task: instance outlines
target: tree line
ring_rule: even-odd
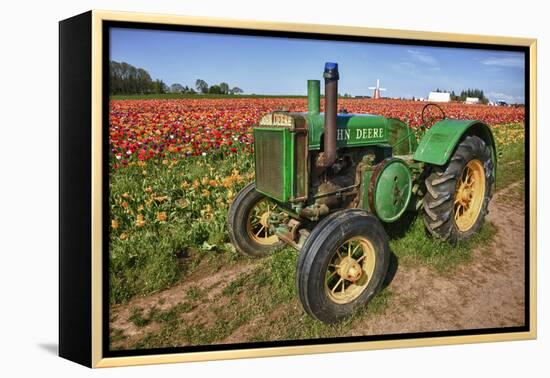
[[[197,79],[195,83],[195,87],[199,93],[203,93],[204,94],[208,93],[213,94],[237,94],[244,93],[242,89],[238,87],[232,87],[231,89],[228,83],[224,82],[210,86],[205,81],[201,79]]]
[[[126,62],[122,62],[110,61],[110,95],[117,95],[148,94],[176,93],[189,94],[239,94],[244,92],[240,87],[230,87],[228,83],[224,82],[209,86],[206,81],[199,79],[196,80],[194,88],[175,83],[169,86],[164,81],[159,79],[153,80],[150,75],[145,69],[136,67]]]
[[[469,89],[465,90],[462,90],[458,96],[454,90],[450,92],[450,96],[452,101],[459,101],[464,102],[468,97],[477,98],[479,99],[479,103],[486,104],[490,101],[484,94],[484,91],[479,89]],[[449,93],[448,91],[444,91],[437,88],[435,92],[445,92]]]
[[[460,95],[457,96],[454,92],[454,90],[451,94],[451,98],[452,100],[461,101],[465,101],[467,97],[471,97],[478,98],[480,103],[485,104],[489,103],[489,99],[484,95],[484,91],[479,89],[469,89],[465,90],[462,90],[460,94]]]

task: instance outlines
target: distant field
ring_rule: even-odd
[[[251,127],[256,124],[262,115],[274,110],[307,111],[307,99],[303,97],[215,97],[220,95],[211,95],[211,97],[193,96],[186,98],[156,98],[124,100],[118,99],[111,100],[110,113],[111,156],[114,168],[125,166],[131,161],[142,161],[152,159],[169,157],[176,160],[180,156],[195,156],[214,153],[245,150],[249,152],[252,141]],[[421,124],[421,112],[426,103],[413,101],[379,99],[354,99],[344,98],[339,100],[339,109],[344,109],[351,113],[369,113],[400,119],[414,128]],[[452,118],[481,120],[490,125],[517,123],[522,123],[525,116],[525,108],[495,107],[480,105],[467,105],[459,103],[440,104],[448,117]],[[174,94],[165,96],[179,96]]]

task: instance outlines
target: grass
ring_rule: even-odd
[[[179,322],[179,316],[189,312],[196,308],[198,304],[193,301],[184,301],[174,306],[169,309],[162,311],[156,311],[150,315],[150,319],[158,323],[172,324],[175,322]]]
[[[111,174],[111,216],[118,224],[111,229],[110,246],[111,303],[122,303],[133,297],[162,289],[198,270],[203,274],[214,273],[232,264],[249,263],[249,259],[241,257],[228,242],[225,222],[229,200],[247,183],[252,180],[252,159],[250,155],[215,155],[164,162],[152,161],[142,164],[138,162]],[[130,340],[117,330],[112,330],[111,341],[127,348],[147,348],[218,343],[237,331],[248,341],[334,337],[350,334],[358,322],[384,313],[393,300],[392,287],[387,287],[372,300],[366,309],[335,325],[326,325],[306,315],[299,304],[295,287],[295,268],[297,253],[289,247],[266,258],[252,271],[241,275],[225,285],[216,298],[208,300],[205,290],[195,286],[188,287],[184,301],[166,310],[134,308],[128,320],[141,329],[153,323],[159,325],[156,331],[136,340]],[[411,214],[394,224],[385,226],[390,237],[390,247],[396,258],[398,268],[422,266],[444,275],[471,260],[473,248],[489,243],[497,230],[487,222],[471,241],[452,246],[426,235],[421,216]],[[495,136],[499,145],[499,158],[497,168],[497,190],[523,179],[524,155],[521,133],[522,126],[508,125],[510,136],[504,127],[495,128]],[[517,189],[505,194],[510,201],[523,200],[524,184],[520,184]],[[181,321],[186,314],[193,315],[192,320]],[[159,220],[158,214],[165,212],[166,220]],[[144,224],[139,226],[139,214],[143,215]]]
[[[525,195],[525,182],[523,181],[519,183],[517,187],[516,187],[512,190],[507,191],[504,193],[502,195],[503,200],[509,203],[513,203],[515,202],[522,201],[524,202],[526,198]]]
[[[396,255],[400,265],[410,266],[413,265],[422,265],[433,268],[440,273],[448,273],[461,264],[471,259],[471,252],[474,247],[478,245],[485,245],[490,241],[496,232],[495,227],[489,223],[485,222],[480,231],[471,240],[454,245],[448,243],[432,237],[428,235],[423,224],[422,215],[413,215],[404,216],[410,220],[405,219],[400,223],[386,226],[390,241],[390,248]]]
[[[151,316],[153,312],[154,314],[155,308],[152,308],[149,313],[149,316],[146,317],[143,312],[145,311],[141,308],[139,307],[135,307],[131,309],[131,313],[129,318],[127,319],[130,321],[137,327],[142,328],[140,327],[144,327],[147,325],[151,322]]]

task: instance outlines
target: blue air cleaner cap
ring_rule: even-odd
[[[325,65],[323,76],[326,79],[339,80],[338,63],[326,62]]]

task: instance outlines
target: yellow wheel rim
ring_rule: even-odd
[[[276,209],[277,205],[264,198],[257,203],[251,210],[247,219],[247,231],[250,238],[254,241],[263,245],[271,245],[276,243],[280,240],[275,234],[270,231],[268,220],[272,212]]]
[[[475,159],[468,162],[464,168],[460,179],[457,184],[457,188],[455,193],[454,208],[454,218],[456,226],[461,232],[465,232],[471,229],[476,222],[482,208],[485,195],[485,174],[483,165],[479,160]]]
[[[338,304],[345,304],[349,303],[358,297],[367,287],[374,273],[376,261],[375,249],[370,241],[363,237],[355,237],[350,239],[337,248],[330,260],[325,275],[325,292],[332,301]]]

